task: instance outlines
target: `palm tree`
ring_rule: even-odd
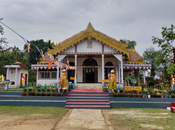
[[[47,51],[47,48],[52,49],[53,49],[52,46],[54,43],[52,42],[51,44],[51,40],[48,40],[48,42],[45,42],[44,45],[45,45],[44,50],[46,49]]]
[[[135,48],[136,44],[137,44],[136,41],[132,41],[128,40],[128,45],[127,49]]]
[[[120,39],[120,42],[123,44],[125,44],[129,41],[125,39],[124,39]]]

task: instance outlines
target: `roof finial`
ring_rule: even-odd
[[[86,31],[93,31],[94,29],[90,22],[89,21],[88,27],[87,25]]]

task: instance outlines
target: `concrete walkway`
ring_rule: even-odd
[[[102,114],[102,111],[99,109],[73,109],[72,111],[70,110],[67,114],[67,115],[63,117],[63,118],[58,124],[55,128],[55,130],[109,130],[108,125],[109,125],[107,121],[105,119]]]

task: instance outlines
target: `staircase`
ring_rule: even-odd
[[[67,108],[86,109],[110,109],[110,102],[109,98],[108,93],[102,92],[69,92],[69,94],[68,94],[65,107]]]

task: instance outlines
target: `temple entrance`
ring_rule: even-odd
[[[86,59],[83,64],[83,66],[85,66],[83,69],[83,83],[98,83],[98,68],[94,67],[97,66],[98,66],[96,61],[94,59],[90,58],[88,59]]]
[[[95,82],[94,77],[94,68],[86,68],[86,83],[94,83]]]

